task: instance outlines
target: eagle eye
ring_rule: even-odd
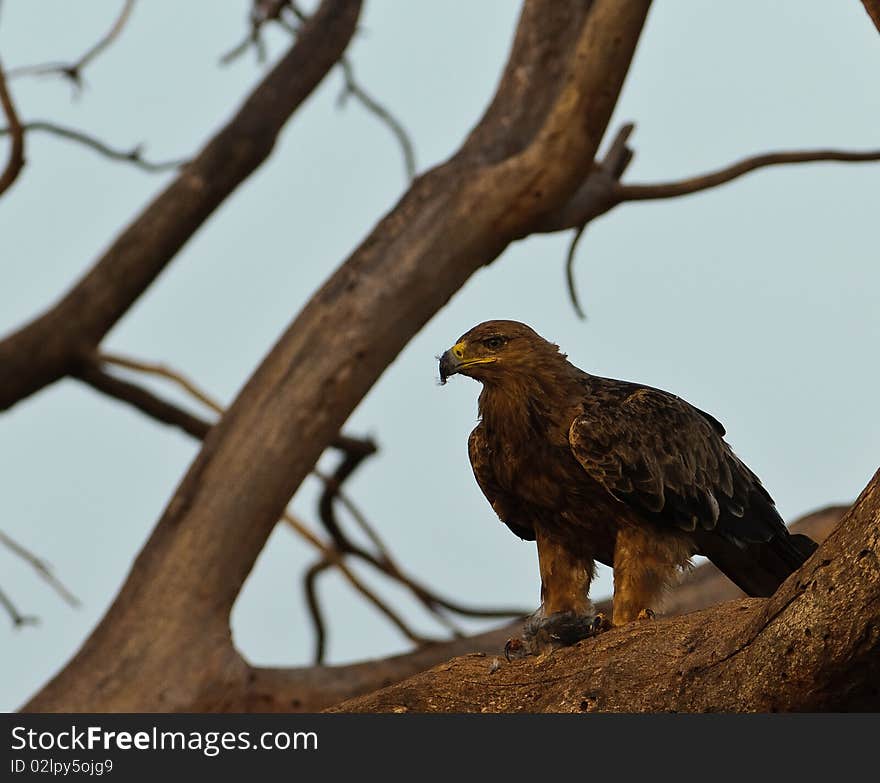
[[[485,339],[483,343],[488,349],[492,350],[496,350],[502,346],[506,342],[505,338],[496,335]]]

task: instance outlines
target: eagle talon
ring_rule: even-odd
[[[525,624],[523,638],[523,642],[528,654],[543,654],[562,647],[570,646],[597,633],[596,620],[600,620],[600,627],[603,627],[605,622],[604,615],[580,614],[574,611],[556,612],[546,617],[540,609]]]

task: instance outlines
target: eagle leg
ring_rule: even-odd
[[[679,569],[689,562],[690,550],[686,542],[676,536],[664,535],[653,530],[627,526],[620,529],[617,535],[614,556],[614,587],[612,620],[615,627],[637,620],[654,619],[654,606],[659,603],[664,590],[674,581]]]
[[[604,617],[596,614],[588,596],[589,586],[594,572],[594,560],[590,557],[577,551],[536,526],[539,563],[542,582],[541,592],[542,606],[525,623],[522,639],[511,639],[505,647],[505,654],[508,658],[549,652],[559,647],[568,646],[594,635],[607,627]]]

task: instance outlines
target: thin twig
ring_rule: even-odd
[[[249,15],[250,30],[242,42],[221,57],[220,61],[221,65],[227,65],[242,55],[246,50],[252,46],[256,49],[258,63],[264,63],[266,56],[265,45],[261,36],[262,26],[271,21],[277,22],[294,35],[296,30],[287,24],[281,13],[286,9],[292,10],[289,0],[254,0]]]
[[[21,126],[22,131],[27,132],[37,131],[46,133],[81,144],[110,159],[130,163],[147,172],[156,173],[180,168],[189,162],[185,159],[180,159],[158,162],[147,161],[143,156],[143,145],[137,145],[129,150],[116,149],[82,131],[46,121],[39,120],[25,123]],[[11,123],[9,128],[0,128],[0,136],[9,134],[12,128]]]
[[[43,560],[6,534],[0,529],[0,542],[31,566],[61,597],[65,601],[72,607],[79,607],[81,604],[78,598],[53,574],[50,566]]]
[[[585,231],[588,224],[585,223],[576,229],[571,239],[567,253],[565,267],[567,288],[572,305],[578,317],[582,320],[586,320],[587,316],[580,303],[576,288],[574,277],[574,264],[577,248],[581,238]]]
[[[334,564],[328,560],[323,558],[307,569],[303,579],[308,608],[315,631],[315,646],[313,662],[316,666],[324,663],[325,651],[326,629],[316,591],[316,580],[321,573]]]
[[[412,182],[416,175],[417,167],[413,143],[407,131],[391,112],[368,93],[356,80],[353,66],[348,58],[343,56],[339,62],[344,78],[344,88],[337,101],[341,107],[350,96],[358,101],[371,113],[387,126],[399,143],[403,156],[406,175],[408,180]]]
[[[35,616],[21,614],[15,605],[4,592],[0,588],[0,604],[9,615],[14,627],[18,628],[27,625],[35,625],[39,623],[39,619]]]
[[[249,16],[250,31],[243,41],[221,57],[221,64],[228,64],[239,57],[252,46],[258,47],[258,61],[262,62],[266,53],[259,48],[262,44],[260,33],[263,26],[271,21],[280,25],[293,36],[297,35],[298,26],[308,21],[308,16],[293,0],[256,0]],[[416,177],[417,166],[414,146],[409,134],[398,119],[383,105],[365,90],[356,77],[354,68],[351,62],[346,56],[342,56],[338,62],[343,74],[343,88],[338,100],[338,105],[343,106],[349,97],[353,98],[388,127],[397,140],[402,152],[406,177],[411,182]],[[284,11],[289,11],[293,17],[293,23],[289,23],[283,16]]]
[[[123,356],[102,351],[97,358],[99,362],[111,364],[127,369],[164,378],[172,382],[214,412],[222,415],[224,408],[212,397],[181,373],[163,364],[142,361]]]
[[[24,165],[24,131],[20,122],[13,102],[8,90],[6,77],[0,62],[0,104],[7,119],[8,125],[8,132],[11,137],[9,156],[6,168],[0,176],[0,196],[4,193],[16,180]]]
[[[757,169],[775,165],[817,162],[865,162],[880,161],[880,150],[853,152],[826,149],[822,150],[782,152],[761,154],[744,159],[719,170],[683,180],[650,184],[617,184],[616,193],[618,203],[641,200],[672,198],[695,193],[724,184]]]
[[[57,62],[23,66],[10,70],[9,74],[10,78],[22,76],[31,76],[60,75],[70,80],[76,89],[80,89],[82,85],[82,72],[84,68],[107,48],[119,37],[127,22],[134,6],[135,0],[125,0],[121,11],[108,32],[73,63]]]
[[[320,551],[323,557],[337,567],[355,589],[359,592],[395,625],[407,639],[419,645],[432,641],[411,630],[407,624],[371,590],[364,584],[344,562],[342,554],[335,548],[322,542],[304,523],[289,512],[285,512],[282,517],[296,532]]]
[[[619,181],[633,154],[626,144],[632,125],[625,125],[621,129],[603,161],[595,165],[587,179],[566,205],[546,217],[541,228],[545,231],[554,231],[572,227],[576,228],[566,255],[566,280],[569,296],[578,316],[585,317],[576,292],[573,271],[576,249],[586,226],[590,221],[623,203],[634,201],[674,198],[699,192],[724,184],[758,169],[776,165],[818,162],[880,162],[880,149],[858,152],[827,149],[768,153],[748,157],[718,170],[682,180],[650,184],[626,184]]]

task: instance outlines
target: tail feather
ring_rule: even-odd
[[[767,597],[773,594],[789,575],[798,569],[812,555],[818,545],[807,536],[800,534],[790,534],[786,531],[772,537],[768,542],[753,542],[745,543],[708,531],[698,539],[701,554],[707,557],[729,578],[749,596],[758,597]]]

